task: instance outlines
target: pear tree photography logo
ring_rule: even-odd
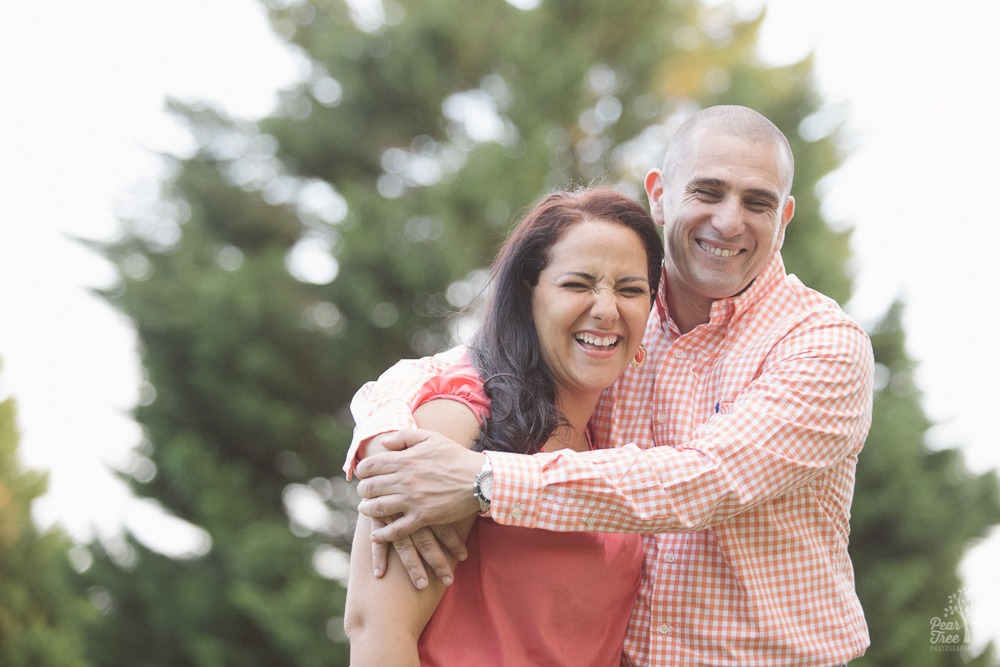
[[[969,650],[971,639],[971,630],[970,621],[974,605],[963,588],[956,593],[951,594],[941,616],[936,616],[930,619],[930,640],[931,650],[935,652],[963,652]]]

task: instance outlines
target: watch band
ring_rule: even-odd
[[[475,478],[474,490],[474,494],[479,503],[480,509],[479,516],[488,516],[491,507],[492,485],[492,469],[488,457],[480,471]]]

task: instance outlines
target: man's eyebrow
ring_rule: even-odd
[[[688,182],[688,187],[726,187],[727,183],[725,180],[712,177],[697,177]]]

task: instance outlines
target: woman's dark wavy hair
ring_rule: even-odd
[[[486,393],[490,400],[490,415],[474,446],[476,450],[504,451],[529,454],[539,451],[557,427],[565,421],[556,408],[554,379],[543,361],[532,312],[531,297],[541,272],[549,263],[551,249],[573,225],[588,220],[616,223],[635,231],[645,248],[652,298],[657,294],[663,256],[663,242],[655,223],[643,207],[624,194],[610,188],[600,187],[551,193],[537,201],[508,237],[493,264],[491,273],[492,291],[480,327],[469,345],[469,359],[483,380]]]

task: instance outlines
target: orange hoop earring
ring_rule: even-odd
[[[640,368],[644,363],[646,356],[646,350],[644,345],[640,344],[639,348],[633,359],[628,363],[634,368]]]

